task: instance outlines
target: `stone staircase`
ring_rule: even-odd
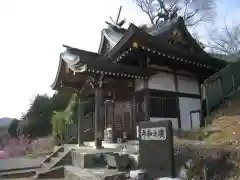
[[[36,177],[37,177],[41,174],[43,174],[47,172],[56,167],[58,167],[62,165],[70,165],[71,163],[71,152],[72,150],[73,149],[62,146],[59,146],[55,148],[54,152],[50,155],[42,162],[41,161],[40,167],[36,172]]]
[[[84,146],[76,149],[59,148],[55,151],[47,158],[42,162],[41,167],[37,172],[35,179],[52,179],[77,180],[87,179],[106,180],[113,180],[117,179],[121,180],[125,180],[126,178],[127,171],[120,171],[116,169],[108,169],[107,167],[106,156],[116,151],[116,149],[99,149],[97,150],[91,147]]]

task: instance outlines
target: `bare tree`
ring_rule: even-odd
[[[162,22],[172,19],[180,14],[183,18],[187,26],[193,26],[201,22],[204,22],[212,20],[215,15],[215,1],[213,0],[133,0],[136,2],[137,6],[141,8],[141,9],[149,18],[152,25],[156,25]]]
[[[227,26],[226,21],[225,24],[223,28],[218,32],[215,29],[214,32],[210,34],[210,42],[208,46],[209,47],[211,48],[213,52],[222,53],[220,54],[229,55],[236,55],[240,53],[240,24],[235,25],[231,27],[231,28]]]
[[[200,47],[203,49],[207,48],[206,47],[205,44],[201,42],[199,37],[197,33],[193,33],[192,36]]]

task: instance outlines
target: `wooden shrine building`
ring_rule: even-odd
[[[202,93],[201,86],[206,78],[217,72],[227,64],[225,61],[219,60],[212,57],[205,52],[192,37],[185,26],[183,19],[178,17],[153,28],[147,32],[131,24],[128,29],[124,29],[116,25],[109,25],[109,28],[102,30],[102,35],[100,45],[98,52],[91,52],[63,45],[67,50],[61,53],[57,75],[52,87],[55,91],[70,87],[76,90],[81,98],[93,98],[95,103],[94,114],[95,140],[102,138],[104,128],[108,127],[112,127],[114,141],[125,132],[128,139],[136,139],[136,127],[140,121],[160,121],[166,119],[171,119],[174,129],[183,129],[183,130],[199,128],[203,123],[201,116],[202,108]],[[78,135],[80,144],[82,143],[84,134],[84,122],[82,117],[79,117]]]

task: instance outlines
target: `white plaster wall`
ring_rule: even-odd
[[[178,80],[178,91],[182,93],[196,94],[198,95],[200,94],[199,89],[199,83],[197,79],[192,77],[177,76]]]
[[[140,79],[136,79],[135,82],[135,92],[138,91],[142,90],[143,88],[144,90],[144,80]]]
[[[164,118],[150,117],[150,122],[157,122],[165,120],[171,120],[172,121],[173,129],[177,130],[178,128],[178,118]]]
[[[186,130],[192,129],[191,128],[191,122],[190,115],[190,111],[199,110],[201,110],[201,103],[200,99],[196,99],[183,97],[179,97],[180,112],[181,124],[181,129]],[[200,120],[198,124],[192,123],[195,124],[195,127],[192,128],[196,129],[199,128],[200,122]]]
[[[150,89],[161,90],[172,91],[176,91],[174,81],[174,75],[169,73],[161,72],[159,73],[158,73],[149,78],[148,83],[148,88]]]

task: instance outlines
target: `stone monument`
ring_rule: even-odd
[[[139,165],[141,169],[147,170],[150,175],[154,178],[161,177],[175,177],[174,149],[173,144],[173,137],[172,122],[169,120],[163,120],[165,121],[153,122],[141,122],[139,129]]]

